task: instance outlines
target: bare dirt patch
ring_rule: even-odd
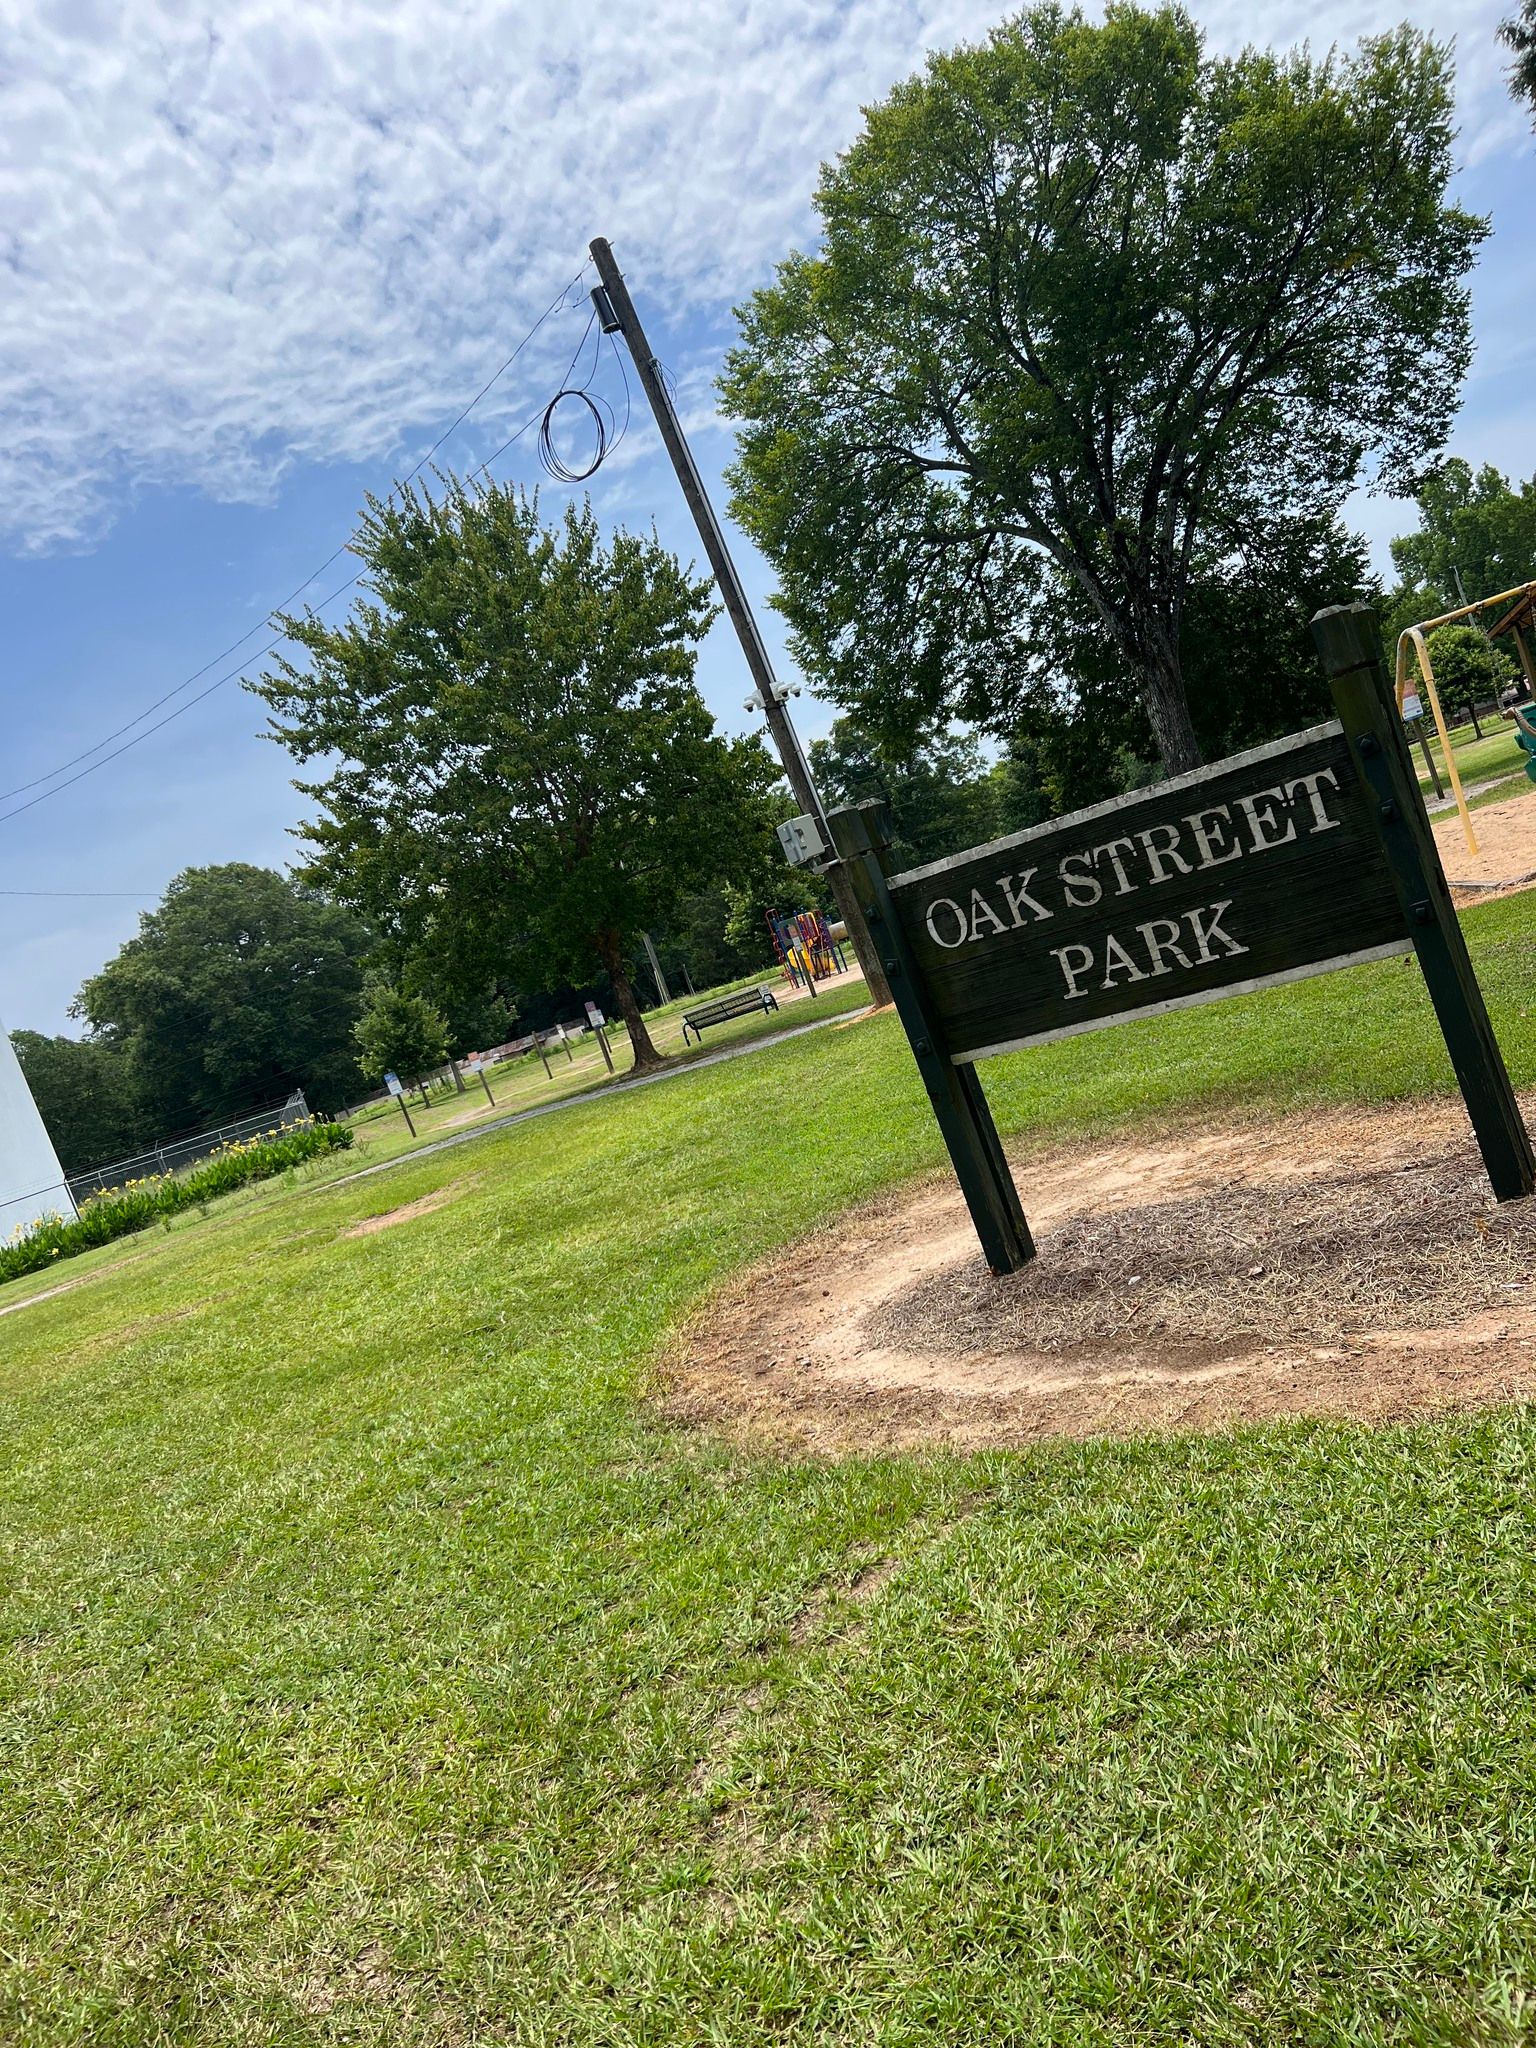
[[[467,1183],[461,1180],[447,1184],[413,1201],[386,1212],[362,1219],[340,1232],[340,1236],[349,1238],[371,1235],[408,1222],[443,1207],[459,1193]]]
[[[1298,1414],[1384,1421],[1536,1394],[1536,1203],[1495,1206],[1458,1102],[1316,1115],[1111,1149],[1018,1158],[1014,1167],[1041,1254],[1023,1273],[997,1280],[984,1269],[958,1192],[939,1179],[862,1210],[732,1284],[693,1322],[671,1363],[663,1401],[673,1416],[828,1454],[939,1443],[970,1447],[1067,1436],[1218,1427]]]

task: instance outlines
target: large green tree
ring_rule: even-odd
[[[447,1061],[449,1041],[448,1022],[430,1001],[375,978],[366,985],[364,1006],[354,1032],[362,1070],[368,1079],[378,1084],[392,1070],[403,1082],[418,1083]]]
[[[1191,581],[1182,618],[1182,662],[1198,744],[1206,758],[1218,758],[1327,718],[1333,707],[1308,626],[1313,612],[1347,594],[1377,594],[1364,542],[1333,520],[1306,521],[1287,516],[1242,541]],[[1030,668],[1021,672],[1019,697],[1000,699],[986,719],[1014,764],[1033,761],[1058,810],[1077,808],[1138,784],[1160,756],[1132,666],[1104,634],[1085,594],[1054,571],[1054,599],[1034,612],[1028,641]]]
[[[1354,56],[1256,51],[1213,60],[1182,9],[1111,5],[1102,25],[1048,3],[1010,19],[983,45],[942,54],[868,113],[863,133],[820,183],[821,247],[789,258],[744,310],[722,390],[742,426],[733,505],[774,563],[802,660],[841,702],[917,679],[933,700],[1009,693],[1028,654],[1030,612],[1053,593],[1043,562],[1074,582],[1133,679],[1160,756],[1170,771],[1191,767],[1202,753],[1183,654],[1190,587],[1292,520],[1328,521],[1366,466],[1391,488],[1411,487],[1447,432],[1470,351],[1467,273],[1485,224],[1446,202],[1454,108],[1447,50],[1410,29],[1364,42]]]
[[[255,687],[272,710],[271,733],[301,762],[324,761],[324,777],[298,785],[322,810],[309,827],[313,873],[409,954],[431,945],[435,985],[548,987],[606,972],[640,1068],[657,1062],[631,980],[633,943],[694,888],[730,877],[775,774],[760,743],[723,740],[693,682],[696,646],[712,615],[706,592],[654,538],[618,532],[605,544],[589,508],[569,507],[559,524],[542,524],[536,503],[515,492],[448,482],[439,498],[408,489],[387,504],[371,499],[356,541],[369,596],[345,625],[331,627],[313,616],[285,622],[309,663],[284,662]]]
[[[1420,523],[1416,531],[1392,540],[1391,553],[1403,593],[1414,593],[1414,602],[1425,605],[1415,619],[1499,593],[1536,576],[1536,476],[1516,486],[1491,463],[1476,470],[1459,457],[1439,465],[1422,483],[1417,494]]]
[[[139,933],[82,989],[72,1012],[112,1038],[125,1060],[144,1113],[160,1134],[256,1108],[299,1086],[318,1108],[337,1109],[358,1086],[351,1036],[360,1005],[367,934],[355,916],[305,883],[256,866],[233,863],[186,870],[171,883],[159,908],[142,916]]]
[[[1518,672],[1511,656],[1488,640],[1476,626],[1462,623],[1439,628],[1428,636],[1427,646],[1437,688],[1444,705],[1457,708],[1499,698],[1508,687],[1518,681]],[[1416,665],[1409,674],[1416,679],[1418,674]]]
[[[72,1175],[126,1157],[158,1135],[147,1121],[134,1084],[132,1070],[121,1048],[107,1039],[75,1039],[21,1030],[11,1033],[12,1045],[65,1172]]]

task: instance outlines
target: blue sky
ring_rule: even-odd
[[[860,109],[936,47],[983,31],[1002,9],[961,0],[632,0],[622,8],[532,0],[510,7],[408,0],[237,0],[208,15],[172,0],[0,0],[0,414],[0,790],[34,782],[129,719],[251,628],[345,539],[365,489],[381,490],[420,456],[578,268],[592,233],[610,236],[659,351],[674,369],[705,476],[716,483],[731,443],[712,413],[711,385],[736,301],[810,230],[816,166],[856,133]],[[0,824],[0,890],[126,892],[98,897],[0,895],[0,1014],[9,1026],[69,1031],[68,1002],[180,868],[228,859],[285,864],[302,810],[281,751],[258,738],[262,707],[232,682],[97,773],[27,789],[0,810],[58,791]],[[1536,470],[1532,135],[1503,88],[1496,8],[1446,4],[1411,18],[1458,39],[1463,200],[1495,218],[1474,288],[1479,351],[1452,449],[1524,477]],[[461,468],[485,458],[552,388],[585,322],[585,306],[560,311],[439,458]],[[684,555],[698,549],[648,424],[638,415],[627,445],[591,487],[603,517],[657,528]],[[1357,4],[1271,7],[1262,25],[1271,41],[1347,42],[1402,18],[1399,8]],[[725,724],[742,727],[747,686],[733,640],[717,625],[700,668],[706,696]],[[1224,3],[1196,10],[1214,46],[1235,48],[1254,30],[1252,11]],[[1401,505],[1357,499],[1350,512],[1385,562],[1385,539],[1410,521]],[[495,467],[498,478],[540,481],[531,435]],[[810,735],[830,716],[807,697],[796,706]],[[321,597],[349,573],[344,560],[305,593]],[[766,593],[766,575],[738,543],[751,588]]]

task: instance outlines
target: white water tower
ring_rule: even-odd
[[[56,1153],[6,1031],[0,1021],[0,1244],[50,1215],[73,1219],[77,1212]]]

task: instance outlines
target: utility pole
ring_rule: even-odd
[[[662,1006],[668,1006],[672,999],[668,985],[664,977],[650,933],[644,930],[641,934],[643,945],[657,989],[659,1001]]]
[[[800,811],[815,821],[832,862],[825,870],[837,907],[863,970],[871,1002],[879,1006],[892,1000],[886,974],[844,864],[832,856],[832,841],[811,771],[786,707],[788,692],[777,683],[768,653],[660,371],[608,242],[598,237],[588,245],[602,284],[591,294],[603,331],[623,335],[707,555],[757,692],[750,708],[760,708]]]

